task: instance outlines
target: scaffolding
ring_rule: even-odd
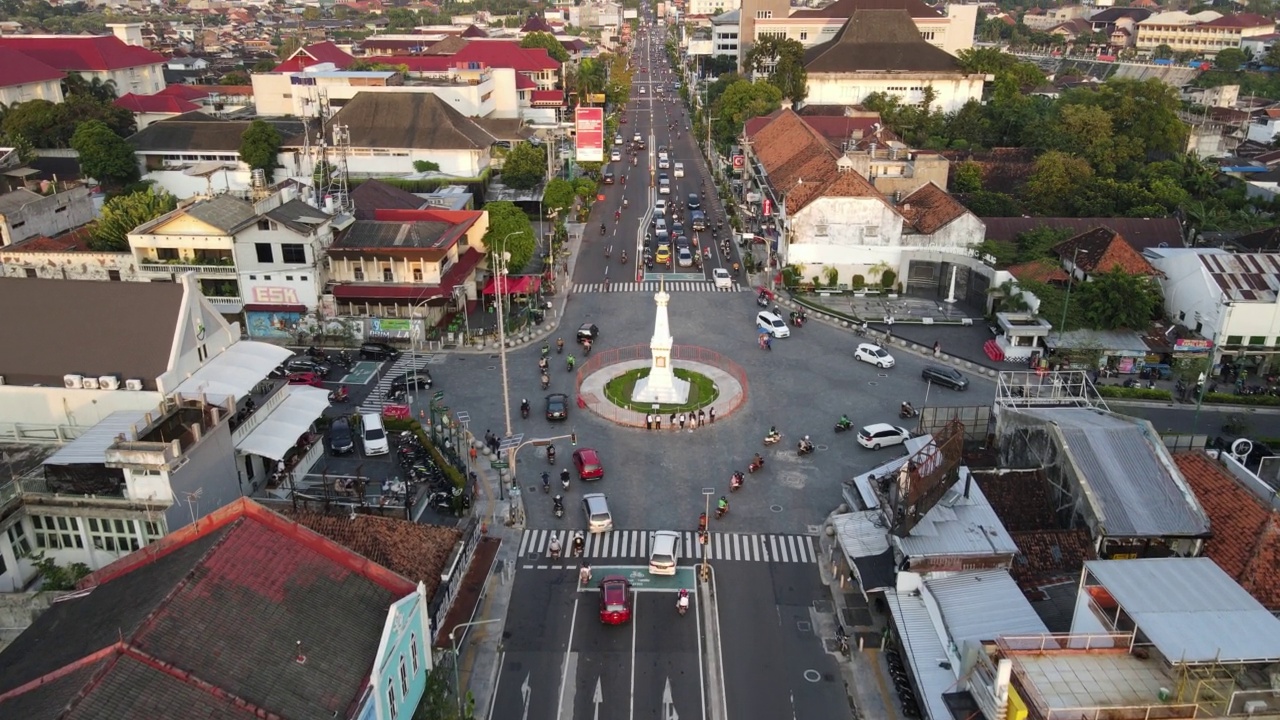
[[[1094,408],[1110,412],[1109,408],[1094,386],[1086,372],[1076,370],[1049,372],[1027,371],[1003,371],[998,374],[995,404],[997,408],[1063,407]]]

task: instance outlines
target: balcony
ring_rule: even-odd
[[[141,260],[139,264],[139,271],[145,275],[162,275],[167,277],[193,271],[198,274],[236,276],[237,270],[233,264],[202,264],[178,262],[166,262],[155,260]]]
[[[221,313],[226,314],[235,314],[241,312],[243,308],[243,302],[240,296],[219,297],[209,296],[205,297],[213,307]]]

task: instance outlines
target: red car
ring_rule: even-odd
[[[318,374],[310,372],[299,372],[287,375],[287,382],[292,385],[307,385],[320,388],[324,387],[323,379]]]
[[[604,475],[604,469],[596,450],[589,448],[581,448],[574,451],[572,455],[572,459],[581,481],[602,479]]]
[[[620,625],[630,621],[632,597],[630,582],[624,577],[619,575],[612,575],[604,578],[599,585],[600,595],[600,618],[602,623],[609,625]]]

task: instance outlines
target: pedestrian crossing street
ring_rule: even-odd
[[[682,558],[702,560],[704,547],[707,551],[709,560],[790,563],[816,563],[818,559],[815,544],[815,537],[811,535],[714,532],[714,527],[707,546],[699,545],[696,532],[682,532]],[[648,544],[653,530],[615,530],[607,533],[586,534],[584,558],[594,560],[648,562]],[[548,559],[548,547],[553,536],[559,537],[563,557],[569,557],[574,530],[524,530],[518,553],[526,569]]]
[[[572,284],[571,291],[575,293],[603,293],[632,292],[655,293],[659,290],[660,283],[656,281],[639,282],[577,283]],[[664,284],[667,292],[742,292],[748,289],[735,282],[730,289],[717,289],[712,281],[669,281]]]
[[[388,402],[387,397],[391,382],[395,378],[410,371],[414,367],[421,370],[430,365],[443,364],[447,358],[447,354],[441,353],[412,355],[405,354],[400,356],[387,370],[383,371],[374,387],[358,408],[361,413],[380,413]]]

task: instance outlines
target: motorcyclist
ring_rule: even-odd
[[[584,562],[580,567],[579,576],[580,585],[585,585],[589,583],[591,579],[592,571],[590,565]],[[575,544],[576,552],[581,552],[579,543],[581,542],[581,535],[579,534],[575,539]]]
[[[561,545],[558,537],[553,535],[550,541],[549,548],[549,554],[551,558],[559,558],[561,554]],[[557,503],[559,503],[559,499],[557,495]]]
[[[564,346],[564,341],[562,337],[557,339],[557,350],[558,354],[563,352]]]
[[[560,477],[561,482],[566,488],[570,480],[570,472],[567,467],[561,470]]]
[[[576,363],[576,360],[573,354],[570,354],[567,358],[567,366],[569,370],[573,369]]]
[[[677,603],[677,608],[680,613],[683,614],[689,609],[689,596],[687,588],[681,588]]]
[[[622,264],[626,264],[627,262],[627,254],[625,250],[623,250],[621,256],[621,260]]]
[[[544,390],[549,387],[550,379],[548,374],[544,371],[541,376],[541,385]]]
[[[544,341],[541,347],[541,354],[544,358],[548,356],[550,348],[548,343]]]
[[[584,552],[585,540],[581,532],[576,532],[572,546],[574,555],[580,555]],[[584,563],[583,568],[589,567]]]
[[[547,357],[542,357],[539,361],[539,368],[544,371],[548,370],[549,365]]]
[[[544,492],[549,492],[550,484],[550,477],[549,473],[544,471],[541,475],[542,484]]]
[[[744,474],[740,471],[735,471],[731,477],[731,488],[736,488],[741,486],[744,482],[745,478]]]
[[[600,226],[600,234],[603,235],[607,232],[607,228],[605,223],[603,221]]]
[[[699,520],[699,531],[705,531],[707,526],[708,521],[707,514],[704,512],[700,513]]]
[[[520,408],[522,415],[528,415],[531,409],[528,399],[522,399],[521,403]]]
[[[770,441],[775,441],[780,439],[780,435],[776,429],[776,426],[771,426],[767,435],[766,434],[766,439]]]
[[[802,452],[811,452],[814,448],[809,436],[805,435],[798,443],[798,449]]]
[[[838,425],[846,428],[851,426],[851,420],[847,416],[847,414],[842,414],[838,421]]]
[[[905,417],[909,417],[914,415],[914,409],[912,405],[907,401],[902,401],[900,408],[900,414]]]
[[[729,504],[725,496],[721,496],[718,502],[718,514],[722,515],[728,512]]]
[[[754,456],[752,464],[758,468],[763,467],[764,463],[763,457],[757,452]]]
[[[553,511],[562,514],[564,509],[562,496],[558,494],[553,499]],[[553,542],[558,549],[559,546],[559,540],[553,537]]]
[[[547,446],[547,456],[549,461],[553,463],[555,461],[556,453],[555,447],[552,443]],[[545,472],[543,473],[544,479],[544,485],[547,481],[547,475],[549,475]]]

